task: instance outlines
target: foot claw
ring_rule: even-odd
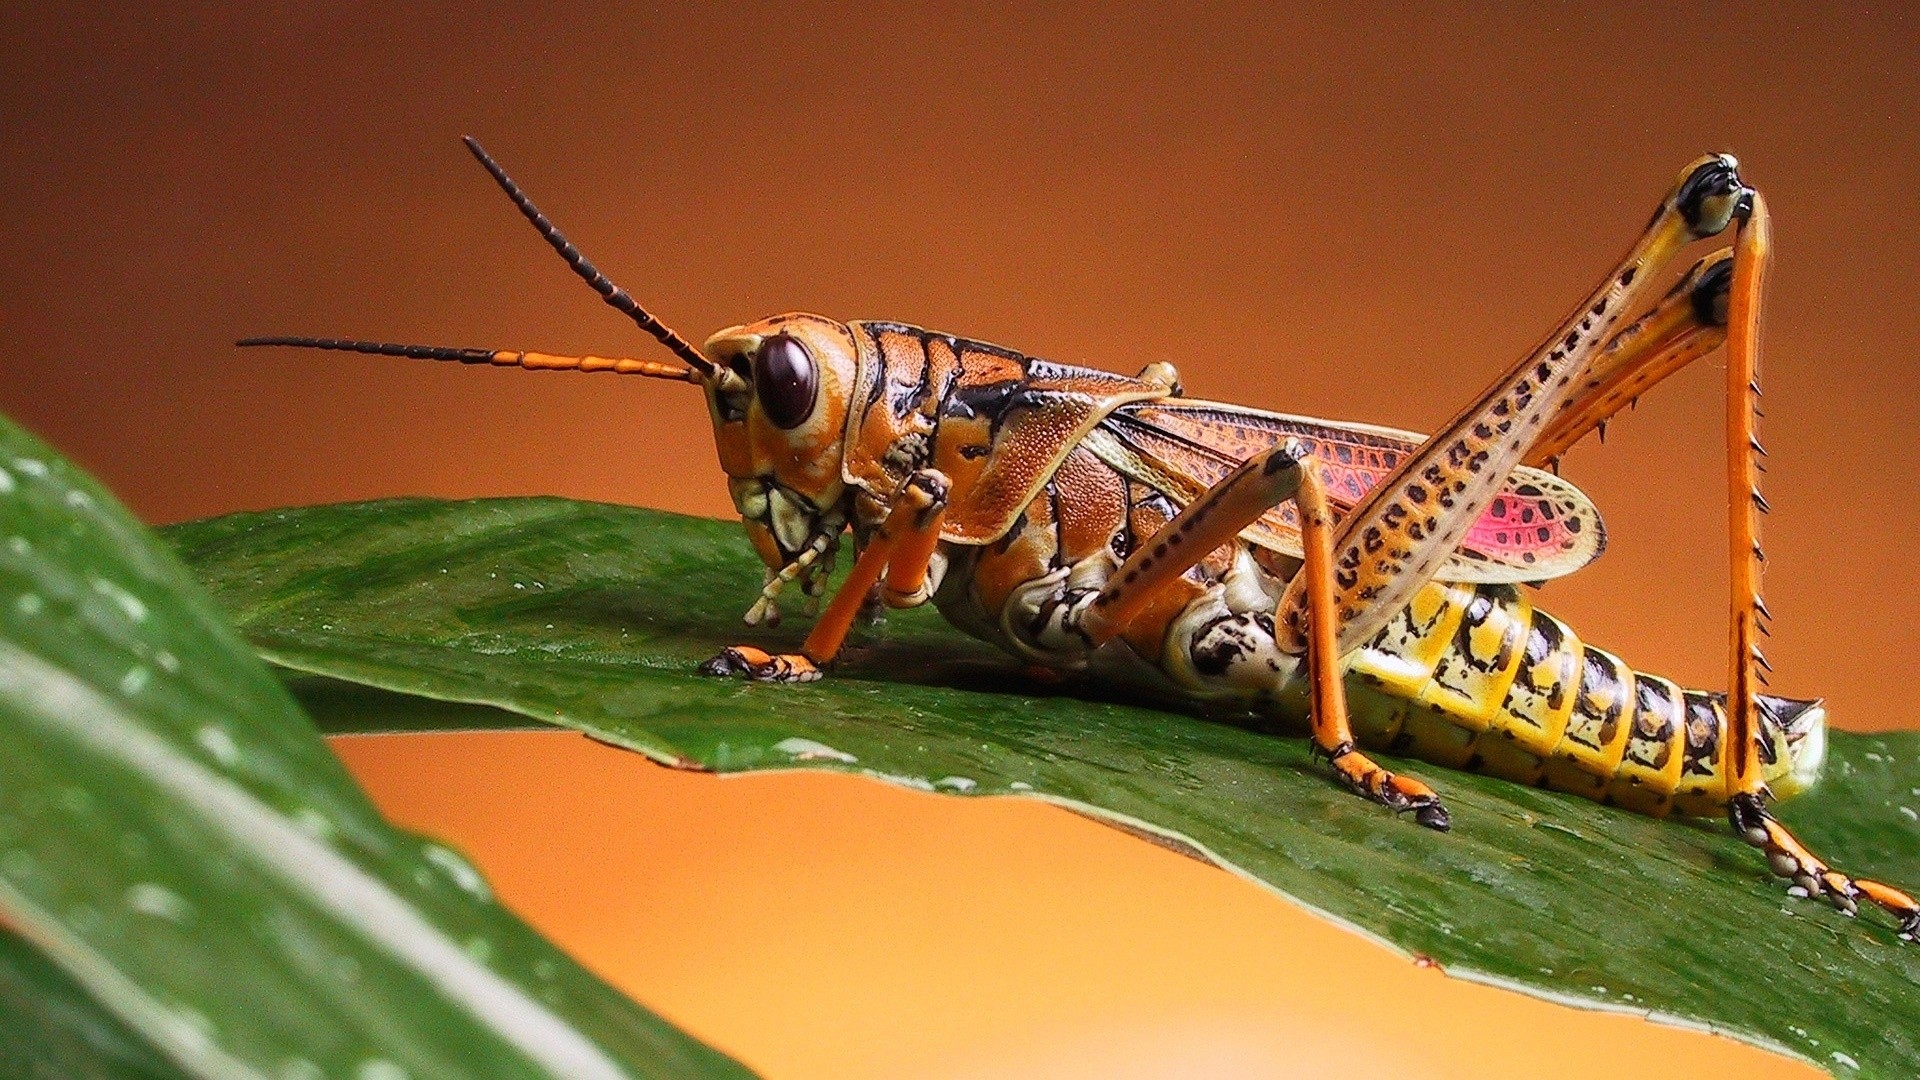
[[[1398,776],[1374,763],[1348,743],[1330,749],[1314,748],[1315,756],[1326,756],[1338,780],[1350,790],[1399,814],[1411,811],[1420,825],[1440,831],[1448,831],[1451,817],[1435,793],[1417,780]]]
[[[812,660],[802,654],[771,654],[751,646],[732,646],[724,649],[718,654],[700,665],[698,670],[701,674],[726,677],[743,675],[755,681],[790,683],[809,682],[821,678],[822,673]]]
[[[1415,819],[1418,824],[1438,831],[1445,832],[1450,830],[1450,816],[1444,805],[1435,797],[1429,802],[1416,804],[1414,808]]]
[[[1837,910],[1849,917],[1855,916],[1863,898],[1898,919],[1898,932],[1904,940],[1920,940],[1920,902],[1901,890],[1867,879],[1853,877],[1829,867],[1802,844],[1767,811],[1759,793],[1735,795],[1729,804],[1729,817],[1737,834],[1765,853],[1773,872],[1790,880],[1789,895],[1804,898],[1824,895]]]

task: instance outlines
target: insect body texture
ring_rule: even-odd
[[[732,498],[767,573],[745,621],[771,621],[789,589],[816,604],[843,543],[855,563],[795,654],[773,654],[745,643],[720,652],[701,671],[785,682],[820,679],[862,611],[933,603],[956,625],[1032,663],[1068,670],[1144,672],[1182,693],[1300,719],[1340,784],[1436,830],[1451,822],[1436,791],[1372,761],[1368,748],[1580,794],[1650,815],[1720,813],[1797,889],[1851,911],[1864,899],[1892,913],[1907,936],[1920,935],[1920,904],[1899,890],[1831,869],[1774,819],[1765,802],[1813,784],[1826,752],[1821,703],[1760,694],[1766,663],[1755,643],[1768,615],[1759,594],[1755,325],[1770,246],[1766,205],[1727,155],[1707,155],[1688,166],[1627,254],[1535,351],[1512,364],[1433,435],[1292,416],[1185,397],[1173,366],[1156,362],[1133,377],[1042,360],[1002,347],[893,322],[846,322],[796,312],[722,330],[695,349],[592,267],[471,139],[471,151],[574,272],[679,358],[679,363],[300,338],[255,338],[240,344],[298,345],[439,360],[623,373],[684,381],[702,388]],[[1701,692],[1634,670],[1534,605],[1524,587],[1577,571],[1605,550],[1605,530],[1590,499],[1549,469],[1565,449],[1673,371],[1723,345],[1728,355],[1728,467],[1738,498],[1730,513],[1730,691]],[[1731,233],[1733,243],[1705,256],[1661,296],[1652,283],[1691,243]]]

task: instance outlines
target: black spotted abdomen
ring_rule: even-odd
[[[1670,680],[1636,671],[1606,651],[1584,644],[1565,624],[1540,610],[1516,586],[1431,583],[1377,636],[1348,661],[1355,735],[1370,748],[1584,796],[1646,814],[1716,814],[1728,797],[1719,768],[1720,742],[1725,726],[1724,695],[1682,688]],[[1762,758],[1770,782],[1783,779],[1793,766],[1783,725],[1791,717],[1800,728],[1823,722],[1816,702],[1761,698]]]

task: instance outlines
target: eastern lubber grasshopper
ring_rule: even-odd
[[[1433,829],[1449,828],[1448,812],[1428,786],[1375,765],[1360,744],[1600,799],[1649,815],[1727,813],[1734,829],[1803,895],[1823,895],[1851,914],[1862,897],[1895,915],[1905,938],[1920,936],[1920,904],[1901,891],[1830,869],[1769,814],[1765,800],[1810,786],[1825,757],[1825,715],[1820,703],[1764,695],[1758,534],[1756,329],[1770,237],[1765,202],[1723,154],[1689,164],[1626,256],[1567,319],[1433,435],[1277,414],[1185,397],[1173,366],[1158,362],[1132,377],[1041,360],[1001,347],[899,324],[787,314],[717,332],[698,349],[654,318],[582,257],[475,141],[466,145],[573,272],[677,356],[679,363],[292,337],[239,341],[543,369],[606,371],[684,381],[702,388],[733,500],[768,576],[745,622],[776,618],[786,588],[819,600],[841,541],[850,533],[857,561],[795,655],[742,645],[722,650],[701,671],[785,682],[819,679],[863,609],[933,603],[955,624],[1038,666],[1062,669],[1146,664],[1187,693],[1306,715],[1314,745],[1344,785]],[[1590,500],[1550,469],[1567,448],[1669,374],[1724,344],[1728,357],[1727,438],[1730,485],[1731,691],[1692,691],[1632,669],[1533,606],[1518,586],[1572,573],[1602,552],[1605,532]],[[1690,244],[1731,231],[1735,242],[1708,255],[1657,299],[1654,279]]]

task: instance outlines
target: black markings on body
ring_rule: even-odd
[[[1672,716],[1674,701],[1663,681],[1635,674],[1635,713],[1633,727],[1625,757],[1655,771],[1664,769],[1673,752],[1674,721]]]
[[[1051,569],[1058,569],[1065,565],[1065,541],[1059,494],[1056,483],[1050,480],[1046,486],[1054,540],[1054,551],[1049,561]]]
[[[994,549],[997,554],[1005,554],[1018,539],[1025,530],[1029,522],[1028,512],[1024,510],[1015,517],[1008,530],[996,543]]]
[[[1686,743],[1682,769],[1682,776],[1712,777],[1716,772],[1723,717],[1716,708],[1714,697],[1697,691],[1687,691],[1685,695]]]
[[[1253,655],[1270,650],[1274,638],[1275,624],[1271,614],[1260,612],[1245,616],[1223,616],[1206,625],[1194,637],[1190,655],[1195,670],[1202,674],[1216,677],[1226,674],[1231,667]],[[1278,670],[1275,662],[1270,659],[1266,662],[1269,670]]]
[[[1600,749],[1612,743],[1618,732],[1626,703],[1626,685],[1624,672],[1612,657],[1589,647],[1583,647],[1581,681],[1575,704],[1574,714],[1587,722],[1583,727],[1591,728],[1592,741],[1583,738],[1578,740],[1593,749]],[[1575,738],[1576,734],[1570,723],[1568,737]]]

